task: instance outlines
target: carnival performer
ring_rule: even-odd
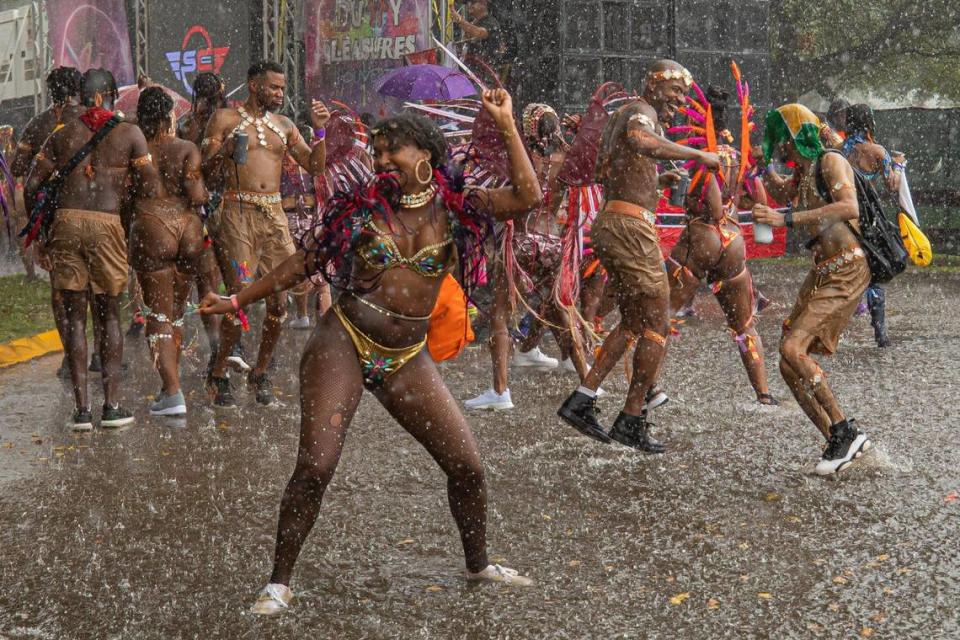
[[[325,125],[330,116],[323,102],[313,100],[309,119],[316,132],[316,143],[311,150],[289,118],[274,114],[283,106],[286,81],[281,65],[271,62],[259,62],[248,70],[249,97],[242,107],[217,109],[208,124],[202,146],[204,175],[211,184],[224,180],[223,205],[208,221],[221,271],[229,292],[236,293],[253,282],[258,270],[270,272],[295,252],[279,191],[284,153],[288,153],[313,176],[321,176],[325,168]],[[248,375],[248,383],[256,389],[256,402],[267,407],[276,401],[267,370],[282,329],[286,308],[286,294],[278,293],[268,298],[257,362]],[[237,407],[226,372],[227,361],[241,337],[241,323],[231,316],[221,326],[220,346],[210,380],[216,408],[229,409]],[[236,154],[239,133],[246,134],[247,146]]]
[[[126,287],[128,274],[126,237],[118,212],[128,191],[128,173],[134,176],[134,189],[143,197],[155,196],[159,177],[152,163],[147,142],[137,126],[120,121],[120,116],[112,111],[118,92],[112,72],[93,68],[83,75],[81,98],[86,109],[79,118],[66,123],[49,137],[35,159],[36,166],[25,188],[27,203],[32,205],[40,187],[54,171],[62,171],[85,145],[106,126],[105,136],[66,178],[58,200],[58,208],[46,242],[51,264],[51,285],[59,292],[64,308],[55,312],[68,356],[76,403],[72,425],[75,430],[85,431],[93,428],[87,388],[87,369],[86,318],[89,287],[96,299],[103,330],[102,348],[104,401],[101,427],[120,427],[133,422],[133,414],[119,403],[119,395],[123,340],[119,317],[119,297]]]
[[[854,169],[868,180],[878,192],[886,195],[891,205],[897,202],[902,175],[905,165],[905,158],[901,153],[894,157],[881,145],[875,142],[876,123],[872,109],[867,104],[853,104],[847,109],[845,119],[847,135],[842,144],[841,150]],[[885,319],[885,290],[877,282],[871,282],[866,294],[867,303],[877,346],[883,348],[888,347],[891,343],[887,333]]]
[[[137,200],[130,232],[130,260],[143,291],[144,301],[149,310],[146,317],[146,338],[162,381],[161,393],[150,406],[150,414],[157,416],[184,415],[188,409],[180,385],[178,368],[183,339],[184,310],[194,277],[203,264],[204,243],[203,228],[197,208],[209,200],[202,178],[199,149],[191,142],[177,138],[173,99],[159,86],[151,86],[140,94],[136,118],[148,142],[153,163],[161,178],[157,191],[150,197]]]
[[[583,434],[602,442],[613,440],[645,452],[662,453],[665,447],[650,437],[646,413],[647,393],[654,387],[665,353],[669,323],[669,286],[660,249],[654,213],[658,200],[658,184],[675,181],[676,174],[658,177],[656,160],[697,160],[711,170],[719,170],[720,162],[716,154],[675,144],[663,136],[658,121],[669,124],[682,106],[694,79],[679,63],[662,59],[653,64],[647,73],[643,96],[619,108],[607,124],[602,136],[596,171],[598,182],[603,186],[606,201],[591,230],[593,248],[610,277],[610,284],[617,292],[621,321],[605,340],[594,365],[580,387],[564,403],[557,414]],[[609,435],[597,420],[595,406],[597,389],[634,340],[638,341],[633,360],[633,372],[625,404]]]
[[[465,402],[466,408],[504,410],[514,408],[508,382],[508,364],[512,341],[508,326],[517,299],[527,294],[523,289],[529,288],[532,295],[532,311],[550,325],[564,355],[574,352],[571,326],[567,316],[555,302],[553,292],[561,261],[561,242],[556,230],[556,215],[562,200],[562,190],[558,189],[557,176],[564,160],[564,144],[560,134],[560,120],[553,108],[544,104],[534,103],[526,106],[522,115],[522,130],[544,197],[544,204],[517,223],[507,222],[500,231],[499,250],[493,266],[493,293],[490,312],[491,335],[489,345],[493,369],[493,387],[482,394]],[[542,353],[538,345],[542,333],[539,320],[534,318],[528,335],[514,355],[512,363],[515,367],[549,370],[558,367],[559,361]],[[581,349],[573,359],[580,364],[581,379],[586,373],[586,364]]]
[[[77,69],[70,67],[57,67],[48,74],[46,81],[48,95],[51,101],[51,106],[30,120],[23,131],[17,145],[16,153],[12,158],[10,169],[15,178],[25,180],[36,155],[50,135],[65,123],[77,118],[85,111],[80,104],[80,93],[82,74]],[[45,269],[49,269],[49,260],[39,250],[39,244],[29,248],[20,243],[21,254],[25,260],[36,261]],[[92,306],[96,304],[96,297],[91,295],[90,300],[94,329],[94,358],[98,359],[101,331],[99,325],[100,313]],[[57,289],[52,289],[51,292],[54,315],[64,308]],[[65,380],[70,378],[67,357],[65,354],[57,376]],[[63,324],[61,319],[55,318],[58,330]],[[66,344],[65,337],[61,335],[61,343]]]
[[[485,239],[491,229],[489,214],[503,220],[526,213],[541,202],[541,190],[513,119],[511,98],[503,89],[483,92],[482,101],[507,143],[512,187],[463,190],[447,176],[447,145],[437,125],[422,116],[405,113],[378,123],[371,132],[377,177],[369,186],[336,194],[327,206],[322,227],[306,236],[300,251],[255,283],[227,299],[210,296],[203,303],[201,313],[239,313],[245,305],[289,288],[313,274],[327,274],[332,284],[344,289],[335,306],[319,320],[300,363],[301,429],[297,464],[281,502],[276,552],[271,577],[252,609],[255,614],[276,614],[287,608],[293,595],[289,587],[296,558],[318,515],[323,494],[338,464],[346,433],[365,388],[373,393],[386,410],[425,447],[447,475],[449,504],[462,538],[468,579],[526,585],[532,582],[512,570],[489,564],[486,547],[486,495],[483,469],[475,440],[457,404],[445,386],[425,346],[428,322],[445,275],[457,264],[467,290],[475,282]]]
[[[216,110],[227,106],[225,83],[219,75],[212,72],[201,72],[194,78],[191,110],[180,123],[177,132],[177,136],[200,147],[206,127]],[[194,279],[199,300],[209,293],[219,291],[223,281],[213,248],[206,243],[197,267]],[[218,350],[221,328],[221,318],[215,315],[201,316],[210,351],[210,357],[207,367],[207,380],[210,384]],[[219,198],[208,204],[208,210],[219,206]],[[222,184],[212,184],[209,190],[222,191]]]
[[[762,342],[755,326],[755,304],[752,277],[746,263],[746,248],[737,217],[737,204],[745,176],[740,170],[741,163],[749,163],[749,152],[746,158],[727,143],[717,146],[723,167],[719,173],[701,173],[701,178],[686,195],[684,204],[688,221],[666,264],[670,287],[670,307],[673,314],[690,304],[703,280],[709,284],[725,316],[758,402],[765,405],[779,404],[769,392]],[[699,126],[694,124],[675,127],[670,132],[682,130],[688,136],[683,140],[707,140],[711,137],[731,143],[733,138],[726,126],[725,117],[729,93],[711,86],[705,93],[708,105],[697,104],[695,123],[704,120]],[[738,81],[741,109],[751,110],[743,83]],[[755,179],[752,200],[766,201],[760,181]],[[749,125],[740,134],[747,137],[749,151]]]
[[[763,148],[766,162],[774,159],[795,163],[792,180],[782,180],[771,171],[767,172],[766,187],[778,202],[797,202],[793,212],[781,213],[762,204],[754,205],[753,220],[776,227],[798,228],[810,236],[807,246],[813,251],[815,264],[802,285],[794,309],[784,324],[780,350],[780,372],[802,409],[828,441],[815,470],[818,475],[831,475],[844,469],[869,448],[871,443],[852,418],[848,419],[828,383],[825,375],[810,353],[832,354],[871,278],[864,252],[857,239],[859,209],[853,169],[840,152],[824,151],[820,138],[820,121],[810,110],[800,104],[788,104],[767,112]]]

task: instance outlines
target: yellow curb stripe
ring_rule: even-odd
[[[0,368],[4,368],[36,358],[53,352],[62,351],[63,347],[57,331],[52,330],[30,337],[18,339],[0,345]]]

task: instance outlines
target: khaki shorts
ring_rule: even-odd
[[[225,199],[221,208],[209,217],[208,229],[214,241],[214,247],[227,288],[235,291],[248,285],[256,279],[258,270],[265,274],[273,270],[296,251],[289,229],[287,218],[279,202],[266,204],[241,203]]]
[[[849,323],[864,292],[870,284],[871,275],[867,262],[858,247],[820,263],[809,273],[802,285],[792,312],[784,324],[784,333],[802,333],[815,336],[810,352],[830,355],[836,351],[841,334]]]
[[[591,241],[593,249],[603,267],[609,274],[609,283],[622,299],[643,297],[658,298],[669,297],[669,285],[659,244],[659,236],[654,223],[645,217],[616,213],[606,208],[596,217],[591,232]]]
[[[100,212],[71,209],[59,209],[56,213],[47,248],[52,263],[51,282],[54,289],[74,291],[85,291],[90,287],[95,295],[119,296],[126,287],[128,279],[127,248],[125,234],[119,215]]]

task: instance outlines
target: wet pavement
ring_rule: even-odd
[[[307,335],[289,330],[283,337],[275,380],[284,406],[268,410],[254,409],[252,393],[240,392],[243,412],[219,416],[208,409],[200,380],[206,353],[194,319],[183,374],[191,413],[184,424],[146,417],[146,399],[159,385],[142,339],[128,341],[126,402],[137,409],[139,423],[124,431],[73,435],[65,426],[73,404],[67,387],[54,378],[59,356],[0,371],[0,638],[751,638],[960,638],[960,527],[957,366],[960,355],[960,272],[915,269],[887,288],[892,349],[877,350],[867,318],[855,320],[826,371],[843,404],[875,440],[874,452],[836,481],[811,476],[821,439],[791,399],[775,410],[757,406],[716,305],[707,295],[699,298],[700,318],[686,322],[683,337],[672,345],[662,383],[673,400],[655,413],[656,433],[671,448],[666,456],[650,457],[583,439],[555,418],[554,411],[577,382],[568,373],[516,373],[510,383],[517,409],[508,414],[473,413],[468,418],[480,442],[490,490],[489,540],[493,559],[535,577],[539,584],[526,590],[464,584],[458,538],[446,505],[444,477],[424,451],[367,395],[351,429],[343,459],[295,572],[295,607],[280,619],[258,620],[245,613],[269,573],[279,497],[294,463],[298,426],[296,363]],[[776,371],[776,336],[805,270],[799,260],[756,265],[757,283],[777,303],[760,321],[774,393],[783,400],[787,393]],[[443,370],[455,397],[465,399],[489,387],[487,355],[478,348]],[[600,401],[603,421],[613,421],[626,385],[621,367],[605,385],[612,395]]]

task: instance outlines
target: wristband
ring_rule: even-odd
[[[784,222],[786,228],[794,228],[793,217],[793,211],[789,211],[784,214]]]
[[[314,140],[318,142],[320,141],[324,141],[326,136],[326,131],[325,127],[320,127],[322,128],[317,128],[313,129],[314,136]]]
[[[234,294],[229,297],[231,303],[235,311],[239,311],[240,310],[240,306],[236,295]]]

